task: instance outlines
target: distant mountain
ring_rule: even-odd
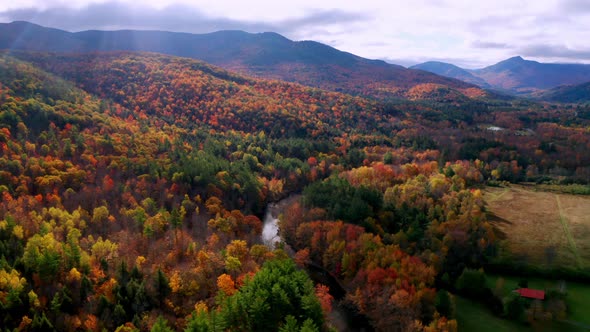
[[[450,64],[443,63],[433,66],[426,63],[417,65],[411,68],[427,70],[445,76],[464,80],[486,88],[491,88],[516,94],[531,94],[543,90],[551,89],[563,85],[573,85],[585,82],[590,81],[590,65],[576,64],[564,64],[542,63],[534,61],[526,60],[519,56],[516,56],[500,62],[494,65],[479,69],[472,70],[460,68]],[[466,74],[471,74],[475,80],[469,76]],[[480,82],[476,81],[478,78]]]
[[[434,61],[427,62],[410,67],[412,69],[417,69],[426,71],[434,73],[438,75],[454,78],[470,83],[477,85],[484,88],[490,88],[489,84],[482,79],[476,76],[467,70],[451,64],[442,62]]]
[[[474,71],[476,75],[482,78],[491,85],[510,90],[521,92],[530,92],[541,89],[541,90],[553,88],[565,84],[578,84],[583,82],[590,81],[590,65],[572,64],[558,64],[540,63],[535,61],[525,60],[521,57],[514,57],[488,67]]]
[[[476,86],[458,80],[440,76],[425,71],[408,69],[378,60],[369,60],[331,47],[317,42],[307,41],[294,42],[276,33],[261,33],[253,34],[240,31],[222,31],[205,34],[196,34],[153,31],[86,31],[74,33],[44,27],[26,22],[14,22],[0,25],[0,49],[61,52],[128,51],[146,51],[199,59],[235,71],[264,78],[278,79],[326,89],[380,98],[405,97],[407,92],[415,86],[423,84],[434,84],[446,86],[456,93],[472,96],[481,96],[485,93]]]
[[[560,86],[556,88],[551,89],[542,93],[537,96],[538,98],[543,100],[559,102],[568,103],[586,103],[590,102],[590,82],[588,82],[578,85],[572,85]]]

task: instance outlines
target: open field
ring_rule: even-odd
[[[509,258],[515,264],[529,264],[544,268],[590,269],[590,197],[539,191],[534,191],[534,187],[512,185],[508,187],[502,188],[489,187],[484,190],[484,195],[489,213],[489,218],[498,229],[501,238],[505,240],[505,247],[509,251],[502,253],[502,258]]]

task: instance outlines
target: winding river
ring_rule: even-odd
[[[333,326],[339,331],[350,332],[371,331],[375,330],[370,325],[366,317],[355,313],[353,309],[345,305],[345,301],[341,301],[345,298],[345,291],[335,278],[328,273],[321,267],[311,263],[306,269],[306,271],[315,284],[321,283],[330,287],[330,293],[334,298],[333,310],[327,318]],[[282,240],[279,234],[279,216],[284,210],[289,205],[300,198],[300,195],[294,195],[275,203],[270,203],[267,207],[263,221],[263,228],[261,238],[262,242],[271,249],[275,248],[277,243],[281,242]],[[290,256],[293,256],[293,251],[286,242],[285,249]]]

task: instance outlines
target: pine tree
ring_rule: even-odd
[[[162,270],[158,269],[154,285],[155,294],[155,298],[158,302],[160,306],[162,306],[164,299],[170,294],[171,290],[168,279]]]

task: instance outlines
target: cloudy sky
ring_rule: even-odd
[[[0,0],[0,22],[23,20],[70,31],[79,31],[91,29],[152,29],[200,33],[228,29],[237,29],[252,32],[274,31],[294,40],[315,40],[364,57],[406,65],[431,60],[445,61],[470,68],[482,67],[516,55],[544,62],[571,62],[590,63],[590,0],[495,0],[491,1],[463,0],[354,0],[303,0],[287,1],[265,0],[77,0]]]

